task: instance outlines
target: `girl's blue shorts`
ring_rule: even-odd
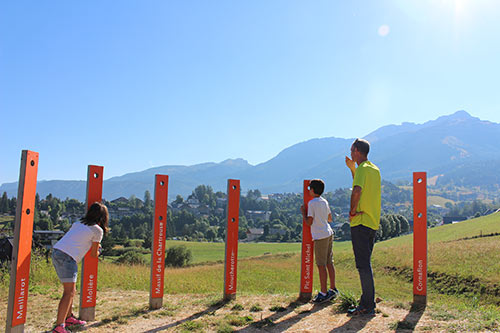
[[[53,249],[52,254],[52,262],[55,268],[57,274],[59,278],[62,283],[66,283],[71,282],[76,283],[77,280],[78,266],[75,260],[70,256],[64,252],[57,249]]]

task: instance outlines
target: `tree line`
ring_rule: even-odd
[[[256,241],[277,242],[300,242],[302,237],[302,219],[299,208],[303,201],[302,194],[288,193],[271,195],[266,199],[258,189],[252,189],[240,197],[239,239],[246,240],[249,229],[261,229],[262,233]],[[166,238],[193,241],[206,241],[224,242],[226,223],[226,194],[220,191],[216,192],[208,185],[198,185],[187,198],[177,195],[167,211],[167,219]],[[152,225],[154,204],[150,192],[146,191],[142,200],[133,195],[125,200],[104,201],[111,214],[109,236],[103,242],[105,249],[112,249],[117,243],[127,246],[141,243],[146,249],[151,246]],[[85,214],[85,204],[75,199],[66,198],[62,200],[49,194],[43,199],[37,194],[35,200],[34,230],[58,230],[67,231],[73,222],[80,219]],[[322,194],[330,205],[335,224],[343,228],[337,228],[337,239],[350,239],[349,227],[347,213],[349,209],[351,191],[347,188],[340,188],[332,192]],[[407,218],[388,209],[389,214],[381,219],[380,239],[386,239],[407,232],[409,228]],[[408,200],[409,196],[407,192],[388,182],[383,182],[383,203],[400,203]],[[0,200],[0,213],[14,214],[16,198],[8,198],[4,192]],[[201,206],[205,207],[204,213],[190,207],[188,203],[194,200]],[[125,208],[128,212],[124,217],[116,213]]]

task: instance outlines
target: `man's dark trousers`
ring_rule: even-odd
[[[371,310],[375,308],[375,300],[374,302],[375,292],[371,261],[371,257],[375,241],[376,231],[368,227],[361,225],[351,227],[351,236],[356,265],[360,278],[362,290],[362,294],[360,303],[360,307],[364,309]]]

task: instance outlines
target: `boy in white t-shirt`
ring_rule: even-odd
[[[313,179],[310,183],[309,187],[310,195],[314,197],[308,204],[307,215],[304,205],[300,208],[307,225],[311,226],[311,232],[314,243],[314,251],[319,274],[321,289],[317,296],[313,298],[313,302],[318,303],[328,301],[336,297],[339,293],[335,284],[335,271],[333,261],[332,249],[333,243],[333,231],[328,222],[332,222],[332,215],[327,200],[320,196],[323,193],[325,185],[321,179]],[[330,278],[330,289],[327,291],[327,274]]]

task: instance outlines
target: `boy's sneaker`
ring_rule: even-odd
[[[87,322],[76,318],[72,313],[67,319],[66,317],[65,323],[66,327],[75,326],[79,325],[82,326],[86,325],[87,323]]]
[[[55,326],[51,332],[54,333],[72,333],[64,327],[60,325],[56,325],[58,326]]]
[[[318,292],[318,294],[313,298],[312,302],[315,303],[322,303],[330,300],[329,295],[328,293],[324,295]]]
[[[337,288],[333,289],[329,289],[327,293],[328,298],[329,300],[334,299],[339,295],[339,292]]]

